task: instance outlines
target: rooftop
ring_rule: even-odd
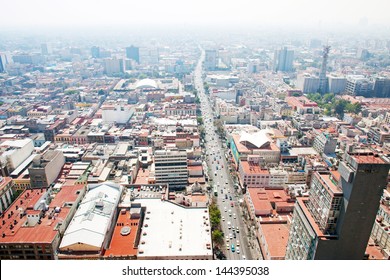
[[[135,242],[137,231],[139,224],[139,219],[130,219],[130,211],[126,209],[122,209],[119,214],[116,223],[112,237],[108,248],[103,255],[107,257],[137,256],[137,248],[135,248]]]
[[[289,228],[287,223],[282,222],[280,223],[265,223],[260,224],[261,230],[263,234],[264,239],[267,245],[269,254],[268,258],[277,258],[284,259],[286,251],[289,234]]]
[[[149,258],[166,256],[171,257],[181,256],[185,257],[192,256],[212,256],[212,250],[207,248],[211,245],[211,231],[208,210],[207,208],[185,208],[167,201],[163,201],[159,199],[140,199],[135,201],[146,207],[146,214],[139,247],[139,257]]]
[[[100,250],[105,239],[106,234],[122,192],[122,187],[116,184],[109,182],[104,182],[106,183],[88,185],[88,191],[81,203],[68,227],[65,232],[59,248],[63,250],[75,248],[76,252],[83,245],[83,251],[92,250]]]

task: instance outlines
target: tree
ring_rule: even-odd
[[[197,117],[198,126],[199,125],[203,125],[203,118],[199,116],[200,117]]]
[[[221,231],[217,229],[212,232],[212,239],[215,244],[222,245],[223,243],[223,232],[221,232]]]

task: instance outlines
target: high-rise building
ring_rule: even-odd
[[[346,80],[345,76],[339,76],[335,74],[331,74],[328,78],[329,84],[329,88],[328,92],[336,94],[342,93],[345,91],[346,85]]]
[[[44,55],[48,55],[52,53],[51,46],[47,43],[42,43],[41,46],[41,54]]]
[[[182,188],[187,186],[188,177],[187,162],[187,155],[186,151],[178,151],[162,150],[160,151],[156,151],[154,156],[155,162],[155,176],[157,184],[169,184],[169,188]]]
[[[96,46],[93,46],[91,49],[91,54],[93,58],[100,58],[100,48]]]
[[[375,79],[373,89],[373,97],[382,98],[386,98],[390,97],[390,79],[386,77],[379,77]]]
[[[328,172],[316,172],[312,177],[310,193],[308,198],[297,198],[287,246],[286,259],[342,259],[346,260],[363,259],[379,206],[380,199],[383,191],[387,184],[387,178],[390,166],[388,161],[370,151],[366,151],[359,153],[346,153],[343,160],[339,165],[338,171]]]
[[[216,70],[217,66],[217,51],[215,50],[206,50],[205,53],[205,57],[204,66],[205,70],[210,71]]]
[[[5,54],[1,54],[0,52],[0,73],[5,72],[6,70],[7,59]]]
[[[139,47],[131,46],[126,48],[126,56],[128,59],[132,59],[138,63],[140,62]]]
[[[325,46],[323,52],[323,57],[320,74],[319,77],[319,93],[321,94],[325,94],[328,90],[329,86],[328,84],[328,80],[326,76],[327,61],[330,48],[330,46]]]
[[[373,82],[367,78],[366,78],[362,75],[348,75],[346,81],[346,88],[345,90],[347,94],[355,96],[361,96],[370,97],[372,94],[373,86]]]
[[[124,73],[124,60],[122,59],[113,58],[109,58],[104,60],[104,73],[107,75],[117,74],[120,73]]]
[[[274,56],[274,71],[278,71],[289,72],[293,71],[293,67],[294,51],[292,50],[288,50],[286,46],[284,48],[280,50],[276,50]]]

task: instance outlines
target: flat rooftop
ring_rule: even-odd
[[[137,199],[135,203],[141,203],[142,207],[146,207],[146,212],[139,248],[139,258],[168,257],[174,257],[207,256],[212,257],[212,250],[207,248],[211,245],[211,231],[208,208],[185,208],[167,201],[163,201],[159,199]]]
[[[285,257],[286,249],[288,241],[289,233],[289,227],[287,223],[283,222],[279,223],[270,223],[260,224],[261,230],[263,232],[263,236],[268,248],[269,258],[273,258],[284,259]]]
[[[137,256],[137,248],[135,248],[135,242],[137,231],[139,224],[139,219],[130,219],[130,210],[126,209],[122,209],[119,213],[114,230],[109,247],[104,254],[105,257],[116,257]],[[130,233],[122,234],[130,228]]]

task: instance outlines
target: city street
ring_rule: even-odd
[[[195,84],[201,104],[201,108],[205,131],[205,156],[209,169],[209,178],[212,179],[211,187],[221,213],[221,225],[224,236],[224,249],[227,259],[258,259],[258,253],[253,254],[249,244],[249,237],[239,201],[242,200],[242,196],[237,193],[234,188],[234,183],[229,172],[229,167],[225,155],[226,151],[224,150],[223,145],[214,125],[214,113],[207,96],[204,91],[202,75],[202,62],[204,59],[204,54],[203,52],[195,71]]]

